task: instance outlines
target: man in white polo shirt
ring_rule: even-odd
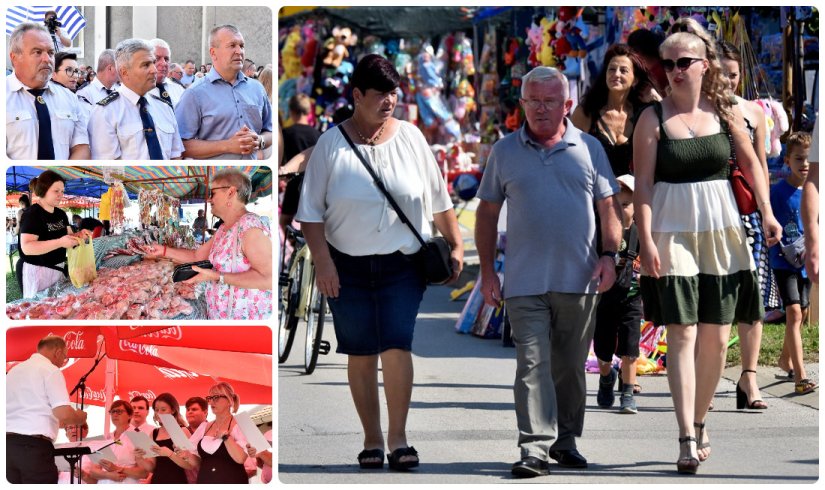
[[[60,369],[67,361],[67,348],[64,340],[57,336],[47,336],[38,342],[37,351],[29,359],[9,370],[6,380],[6,475],[9,483],[57,483],[58,473],[54,460],[54,449],[53,442],[57,437],[59,424],[67,425],[84,424],[88,414],[71,406],[65,380]]]

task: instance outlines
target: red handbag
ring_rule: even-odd
[[[741,215],[748,215],[754,213],[757,209],[756,201],[753,190],[748,183],[738,164],[736,156],[734,143],[731,131],[728,127],[728,134],[731,150],[731,155],[729,160],[730,170],[730,182],[738,209]]]

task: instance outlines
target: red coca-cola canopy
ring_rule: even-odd
[[[135,343],[156,345],[160,346],[183,347],[226,351],[271,354],[272,350],[272,333],[268,327],[254,326],[185,326],[163,327],[144,327],[120,326],[117,329],[119,339],[128,339]]]
[[[138,336],[126,339],[120,334],[136,332],[128,327],[75,326],[71,327],[16,327],[7,330],[7,372],[20,361],[28,359],[36,350],[37,342],[48,334],[59,335],[66,340],[70,361],[62,370],[70,391],[81,377],[88,372],[97,356],[106,355],[86,382],[86,404],[106,406],[106,369],[112,370],[111,387],[113,394],[125,399],[141,393],[151,401],[158,393],[171,392],[182,403],[190,396],[204,396],[216,381],[228,381],[240,396],[242,403],[272,404],[271,349],[271,330],[267,327],[254,327],[214,326],[161,327],[153,331],[143,329]],[[259,343],[269,347],[266,354],[220,350],[218,339],[227,339],[226,343],[232,350],[243,343],[231,341],[241,331],[247,335],[256,337]],[[162,340],[171,346],[149,344],[144,336],[161,330],[167,331]],[[212,339],[214,349],[205,349],[178,345],[187,343],[188,338],[192,344],[206,345],[206,339]],[[258,350],[265,350],[259,344]],[[263,338],[270,339],[264,344]]]

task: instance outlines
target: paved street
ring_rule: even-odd
[[[625,415],[596,407],[597,374],[587,375],[588,395],[584,434],[577,446],[590,462],[588,470],[570,470],[551,465],[551,476],[519,481],[510,476],[510,466],[519,456],[512,389],[515,368],[514,349],[503,347],[500,340],[487,340],[455,333],[454,325],[464,301],[450,302],[448,287],[433,287],[427,291],[416,328],[414,344],[415,385],[408,425],[408,440],[420,452],[421,468],[407,474],[378,470],[359,470],[355,456],[363,448],[359,424],[346,383],[346,357],[336,353],[330,316],[324,338],[333,344],[333,353],[321,357],[314,375],[302,375],[303,324],[299,329],[291,357],[279,369],[279,431],[278,442],[279,478],[282,483],[505,483],[524,482],[547,483],[814,483],[819,475],[819,392],[803,396],[792,395],[793,384],[775,379],[778,369],[760,368],[760,383],[768,411],[735,411],[734,380],[738,377],[739,367],[728,368],[718,387],[714,410],[707,419],[713,452],[694,477],[675,474],[675,462],[678,456],[677,429],[665,376],[640,376],[643,393],[637,397],[638,415]],[[818,365],[811,365],[808,374],[818,381]],[[386,431],[386,412],[382,424]]]

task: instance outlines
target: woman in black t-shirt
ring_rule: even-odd
[[[22,216],[20,227],[20,260],[24,261],[22,272],[23,296],[29,298],[59,281],[66,273],[66,249],[75,247],[84,239],[90,236],[89,230],[82,230],[75,234],[71,233],[70,222],[66,213],[57,207],[64,194],[64,179],[54,171],[48,170],[32,180],[30,187],[40,200],[28,208]]]

